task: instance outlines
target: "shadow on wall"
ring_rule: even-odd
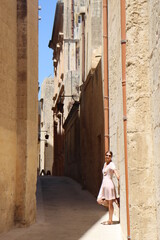
[[[65,176],[71,177],[72,178],[82,184],[81,165],[81,159],[80,154],[81,156],[80,141],[80,125],[79,106],[79,102],[75,102],[72,107],[68,116],[64,124],[65,134],[65,155],[64,170]]]
[[[54,160],[52,166],[52,175],[55,176],[63,176],[64,174],[64,134],[59,134],[57,131],[57,126],[54,126],[54,148],[53,152]]]
[[[65,134],[65,157],[64,170],[65,176],[71,177],[77,181],[82,185],[83,189],[87,189],[95,196],[97,196],[101,183],[102,177],[102,169],[104,162],[104,121],[103,98],[103,90],[101,70],[101,61],[98,62],[97,68],[89,73],[85,82],[81,87],[81,97],[80,106],[75,102],[64,124]]]
[[[62,176],[64,175],[72,178],[78,182],[82,185],[83,189],[87,189],[95,196],[97,196],[101,183],[102,177],[102,169],[104,162],[104,121],[103,98],[103,88],[101,70],[101,62],[100,60],[95,70],[88,74],[87,78],[82,87],[81,92],[81,100],[80,104],[75,102],[63,126],[65,131],[65,135],[61,134],[57,131],[57,122],[54,123],[54,160],[52,168],[52,175],[57,176]]]
[[[101,67],[101,59],[93,73],[92,70],[88,75],[86,80],[82,87],[81,96],[80,120],[80,144],[81,148],[82,170],[82,175],[85,187],[95,196],[97,196],[101,183],[102,175],[102,169],[104,162],[104,121],[103,98],[103,89]]]

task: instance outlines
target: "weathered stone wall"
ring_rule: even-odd
[[[154,165],[153,142],[152,121],[151,117],[152,111],[151,102],[150,73],[149,64],[150,60],[149,49],[149,5],[148,1],[141,1],[137,2],[133,1],[127,1],[126,17],[127,43],[127,57],[126,61],[127,69],[127,87],[128,131],[128,149],[129,171],[129,184],[130,190],[129,199],[130,203],[131,229],[131,234],[133,239],[157,239],[157,230],[156,226],[157,222],[156,215],[155,182]]]
[[[16,96],[17,86],[17,47],[17,9],[16,0],[11,1],[2,0],[0,4],[0,24],[1,28],[0,47],[0,88],[1,92],[0,97],[0,163],[1,167],[0,182],[0,190],[1,194],[0,203],[0,232],[4,231],[13,225],[14,219],[15,195],[16,173],[17,146],[17,131],[16,133],[17,125],[17,100]]]
[[[92,67],[93,68],[96,66],[97,62],[95,63],[97,57],[100,57],[102,53],[101,51],[102,45],[102,13],[102,0],[95,0],[88,2],[86,0],[85,17],[85,79],[90,71]]]
[[[75,103],[72,108],[64,124],[65,134],[65,153],[64,172],[65,176],[68,176],[72,178],[81,183],[81,168],[80,149],[80,123],[79,108],[79,104]]]
[[[26,105],[27,111],[27,154],[26,175],[25,182],[26,186],[25,213],[25,220],[26,224],[30,224],[31,222],[35,221],[36,213],[36,194],[35,196],[36,191],[37,171],[37,148],[38,136],[37,132],[38,118],[38,2],[30,0],[27,3],[27,11],[28,15],[27,22],[27,107]]]
[[[1,132],[0,139],[1,147],[0,151],[1,159],[1,165],[2,171],[0,184],[1,196],[0,203],[1,207],[0,228],[1,232],[6,230],[16,223],[23,225],[27,225],[35,220],[36,206],[36,198],[35,194],[36,188],[37,162],[37,148],[38,138],[37,134],[38,102],[38,19],[38,3],[30,1],[2,1],[0,5],[0,21],[1,29],[0,56],[1,74],[0,72],[1,96],[0,126]]]
[[[157,230],[159,231],[159,225],[157,221],[159,214],[159,177],[158,173],[159,169],[159,114],[159,107],[158,103],[159,97],[159,59],[158,46],[159,42],[158,25],[158,14],[160,10],[158,1],[138,1],[130,0],[126,2],[126,29],[127,39],[126,67],[127,95],[127,136],[129,180],[129,193],[131,232],[132,239],[158,239]],[[121,180],[120,179],[121,191],[121,225],[124,236],[126,237],[126,227],[125,190],[125,184],[123,131],[123,114],[121,80],[121,39],[120,32],[121,28],[120,23],[120,5],[119,1],[109,1],[109,77],[110,87],[109,89],[110,101],[109,105],[110,109],[110,142],[114,155],[114,160],[120,172]]]
[[[103,106],[103,92],[102,87],[101,64],[101,60],[95,70],[94,74],[89,74],[84,85],[83,86],[81,95],[80,118],[80,141],[81,151],[82,173],[82,182],[83,186],[87,188],[93,195],[97,196],[101,182],[102,176],[102,169],[104,162],[104,130]]]
[[[113,153],[113,160],[120,175],[120,196],[121,202],[120,215],[122,231],[126,234],[126,205],[125,184],[125,179],[124,156],[124,149],[123,126],[123,111],[122,88],[122,76],[121,67],[122,69],[121,62],[121,25],[120,4],[120,0],[113,1],[109,0],[108,3],[108,53],[109,75],[109,121],[110,149]],[[113,178],[115,183],[117,192],[118,194],[117,182],[117,178]]]
[[[66,96],[77,95],[78,97],[78,90],[80,82],[79,81],[79,70],[76,64],[77,58],[76,60],[77,55],[76,53],[77,49],[76,48],[79,37],[80,24],[77,19],[78,18],[79,10],[79,6],[81,2],[74,1],[73,26],[74,24],[74,39],[71,32],[71,16],[72,8],[71,10],[72,3],[71,5],[72,1],[70,0],[65,0],[64,3],[64,81],[65,85],[64,88],[64,92]],[[66,119],[71,109],[74,102],[74,101],[72,97],[68,97],[64,98],[64,119]],[[77,98],[74,99],[77,100]]]
[[[53,144],[54,140],[53,133],[53,116],[52,107],[53,103],[54,85],[54,80],[52,77],[44,79],[44,80],[41,87],[41,99],[43,99],[43,109],[41,110],[41,114],[43,117],[43,126],[41,126],[41,145],[40,150],[41,148],[40,171],[40,173],[43,168],[47,174],[48,170],[49,171],[52,173],[52,168],[54,159],[53,158]],[[46,139],[45,140],[45,135],[48,134],[50,138]],[[46,147],[45,143],[48,143],[48,146]]]
[[[81,20],[81,25],[79,25],[80,29],[79,33],[80,41],[79,45],[80,47],[80,74],[79,85],[81,85],[80,110],[80,146],[82,181],[83,187],[86,188],[96,196],[97,196],[101,182],[102,176],[102,171],[104,151],[104,122],[103,115],[104,117],[103,108],[103,97],[102,74],[101,56],[102,42],[102,0],[95,0],[93,1],[88,1],[77,3],[77,12],[79,8],[79,12],[85,14],[84,20],[85,48],[85,81],[86,82],[82,83],[82,50],[82,17]]]
[[[78,71],[69,71],[65,73],[65,95],[70,97],[66,97],[64,100],[64,118],[66,119],[68,115],[68,114],[72,107],[74,102],[79,100],[79,85],[80,77]],[[72,95],[74,97],[71,97]]]
[[[150,62],[149,66],[150,72],[150,84],[151,90],[150,94],[151,98],[151,108],[152,120],[153,142],[153,161],[154,169],[155,187],[156,210],[156,216],[157,230],[158,240],[160,237],[160,103],[160,70],[159,65],[160,67],[160,53],[159,49],[160,39],[160,28],[159,30],[160,20],[159,18],[160,14],[160,5],[158,0],[153,0],[155,1],[150,1],[148,5],[149,11],[149,20],[150,18],[149,25],[149,56]]]
[[[68,39],[71,38],[71,0],[64,0],[64,38]]]

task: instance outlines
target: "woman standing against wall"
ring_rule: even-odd
[[[117,200],[116,197],[116,193],[115,186],[112,179],[113,175],[114,174],[115,174],[118,181],[119,181],[120,178],[117,170],[116,169],[115,165],[112,161],[113,152],[109,151],[105,153],[105,161],[104,166],[102,171],[103,175],[103,178],[99,193],[97,199],[98,204],[106,206],[104,205],[108,204],[109,208],[109,220],[106,222],[103,223],[111,225],[113,223],[112,220],[114,210],[113,203],[113,202]]]

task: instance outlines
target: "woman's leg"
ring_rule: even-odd
[[[112,220],[114,208],[113,205],[113,200],[109,200],[109,219],[108,223],[111,224],[112,224]]]

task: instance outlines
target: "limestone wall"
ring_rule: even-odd
[[[149,20],[150,18],[149,25],[149,56],[150,64],[149,62],[150,74],[150,84],[151,90],[150,94],[151,98],[151,108],[152,120],[153,142],[153,163],[154,167],[155,189],[156,211],[157,232],[158,238],[156,239],[159,239],[160,233],[160,173],[160,119],[160,84],[159,86],[160,80],[160,71],[159,67],[160,63],[160,54],[159,50],[160,38],[160,31],[159,29],[160,21],[159,17],[160,13],[160,8],[159,1],[154,0],[148,4],[149,12]]]
[[[64,38],[68,39],[71,38],[71,0],[65,0],[64,3]]]
[[[44,80],[41,87],[41,99],[43,99],[43,106],[41,111],[41,115],[43,115],[43,126],[41,126],[41,142],[40,146],[41,151],[40,160],[40,173],[43,168],[47,174],[48,170],[49,171],[52,173],[52,168],[54,159],[53,158],[53,144],[54,140],[53,133],[53,114],[52,110],[54,89],[54,79],[51,77],[44,79]],[[49,136],[49,137],[46,141],[45,136],[47,133]],[[46,147],[45,143],[48,143],[48,146]]]
[[[121,54],[121,25],[120,4],[120,0],[113,1],[109,0],[108,3],[108,53],[109,75],[109,121],[110,149],[113,153],[113,160],[120,175],[120,194],[121,204],[120,213],[121,225],[123,233],[126,234],[126,205],[125,184],[125,179],[124,156],[124,141],[123,134],[124,136],[123,129],[123,108],[122,89]],[[117,178],[113,178],[115,183],[117,192],[118,194],[117,182]]]
[[[27,151],[27,156],[26,175],[25,182],[26,180],[25,211],[25,220],[26,224],[30,224],[31,222],[35,221],[36,213],[36,194],[35,196],[36,191],[37,171],[37,148],[38,136],[37,132],[38,118],[38,9],[38,2],[30,0],[27,3],[27,11],[28,15],[27,22],[27,147],[26,145]]]
[[[17,127],[17,100],[16,96],[17,86],[17,70],[16,72],[17,64],[17,51],[16,47],[17,41],[17,11],[16,0],[11,1],[2,0],[0,6],[0,24],[1,28],[0,47],[0,88],[1,92],[0,97],[0,148],[0,163],[1,167],[0,182],[0,190],[1,194],[0,203],[0,232],[1,232],[12,226],[14,221],[15,192],[16,170],[17,146],[17,135],[16,131]]]
[[[129,169],[130,204],[131,226],[131,234],[133,239],[157,239],[156,218],[155,186],[154,165],[153,142],[152,121],[151,117],[152,113],[151,98],[149,61],[150,63],[149,48],[149,6],[148,1],[141,1],[137,2],[133,1],[127,1],[127,7],[126,11],[127,17],[127,23],[126,27],[127,31],[127,90],[128,128],[128,147]]]
[[[81,151],[82,173],[82,182],[83,186],[87,188],[94,196],[97,196],[101,182],[102,176],[102,169],[104,162],[104,130],[103,107],[103,93],[102,86],[101,65],[101,61],[100,61],[94,73],[95,74],[89,74],[84,85],[83,86],[81,95],[80,118],[80,141]]]
[[[1,96],[0,103],[1,107],[0,116],[0,142],[1,146],[0,150],[1,172],[1,179],[0,184],[1,196],[0,203],[1,207],[0,228],[0,232],[7,230],[16,223],[23,225],[27,225],[35,220],[36,208],[36,198],[35,194],[36,188],[37,162],[37,151],[38,137],[37,133],[38,103],[38,3],[30,1],[21,0],[6,1],[2,0],[0,6],[0,23],[1,27],[0,52],[0,66],[1,64],[0,81]]]
[[[72,178],[81,183],[81,168],[80,149],[80,125],[79,108],[79,104],[77,104],[75,103],[72,108],[64,124],[65,134],[65,153],[64,172],[65,176],[68,176]]]
[[[92,1],[86,1],[85,14],[86,12],[85,19],[85,78],[87,78],[87,76],[90,70],[96,66],[97,62],[95,64],[96,58],[97,58],[101,57],[102,51],[101,53],[102,41],[102,13],[102,1],[100,0],[94,0]]]
[[[127,97],[127,136],[129,180],[129,200],[131,228],[131,238],[137,240],[142,239],[158,239],[157,229],[159,232],[159,225],[157,221],[159,218],[159,164],[159,111],[159,76],[159,59],[158,46],[159,42],[158,15],[160,10],[158,1],[136,1],[128,0],[126,3],[126,38],[127,42],[126,65]],[[121,188],[121,225],[125,238],[126,236],[125,184],[124,172],[124,167],[123,120],[122,96],[121,83],[121,55],[120,16],[120,5],[119,1],[109,1],[109,76],[110,86],[109,90],[110,100],[109,104],[110,110],[110,144],[114,154],[114,160],[119,169],[121,178],[120,182]]]

